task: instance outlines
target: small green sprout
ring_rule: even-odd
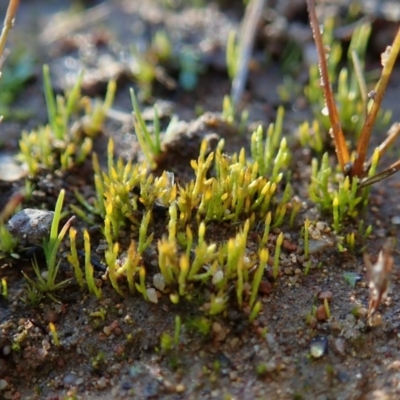
[[[7,298],[8,296],[8,289],[7,280],[4,278],[2,278],[0,282],[0,294],[4,297],[2,298]]]
[[[68,254],[67,258],[69,262],[73,267],[75,275],[75,277],[81,289],[83,289],[85,285],[85,283],[82,271],[80,267],[80,264],[76,247],[76,233],[77,233],[75,228],[71,227],[69,231],[70,245],[70,249],[71,253],[69,254]]]
[[[226,52],[226,62],[229,79],[233,80],[236,75],[238,66],[237,64],[239,52],[239,48],[238,44],[236,31],[233,30],[229,32],[227,43]]]
[[[181,318],[178,314],[175,318],[175,322],[174,337],[174,345],[177,346],[179,345],[181,332],[182,324]]]
[[[131,99],[134,111],[135,121],[134,119],[135,132],[138,140],[140,144],[142,150],[147,160],[151,165],[155,165],[155,158],[162,152],[161,146],[159,121],[157,109],[154,105],[154,129],[153,136],[150,132],[147,127],[140,111],[139,104],[136,97],[135,93],[133,89],[130,90]]]
[[[260,246],[265,246],[268,242],[269,238],[269,234],[271,225],[272,216],[271,212],[268,212],[265,219],[264,231],[263,236],[261,240]]]
[[[309,236],[310,220],[307,218],[304,223],[304,255],[306,259],[309,257]]]
[[[254,305],[252,309],[251,310],[249,317],[249,322],[252,323],[257,317],[262,308],[262,304],[261,301],[257,301]]]
[[[59,233],[58,232],[64,198],[66,190],[62,189],[57,200],[50,232],[50,236],[48,240],[44,240],[43,247],[45,255],[47,270],[42,274],[36,259],[32,262],[37,281],[36,283],[24,273],[23,273],[25,277],[32,286],[37,288],[41,292],[45,293],[54,300],[56,299],[48,292],[53,292],[65,286],[71,280],[68,279],[58,283],[56,281],[61,260],[57,262],[56,258],[61,243],[64,237],[71,225],[75,217],[71,217],[65,224]]]
[[[88,232],[84,229],[84,239],[85,261],[85,276],[89,292],[94,293],[97,298],[100,299],[102,295],[102,293],[101,288],[97,287],[96,283],[94,279],[94,274],[93,276],[94,270],[90,259],[91,255],[90,242],[90,237]]]
[[[274,257],[273,272],[273,276],[275,280],[278,277],[279,273],[279,265],[280,263],[279,258],[280,260],[281,247],[283,242],[284,236],[282,231],[278,236],[276,241],[276,245]]]
[[[58,348],[60,345],[60,343],[57,331],[55,326],[51,321],[49,324],[49,329],[51,334],[53,338],[54,343]]]
[[[324,301],[323,305],[324,305],[325,312],[328,320],[329,318],[330,320],[331,314],[330,308],[329,306],[329,302],[327,298],[325,298]]]

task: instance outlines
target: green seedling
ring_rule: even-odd
[[[181,319],[179,315],[178,314],[175,318],[175,322],[174,337],[174,344],[176,347],[179,346],[180,340],[181,331],[182,327],[182,323]]]
[[[319,122],[315,119],[310,126],[309,122],[305,121],[301,123],[298,129],[298,135],[300,143],[305,148],[309,147],[318,153],[322,153],[324,146],[325,139],[322,134]]]
[[[73,216],[66,222],[60,232],[58,232],[64,198],[65,194],[65,189],[61,190],[57,200],[50,232],[50,236],[48,240],[45,239],[43,243],[43,248],[45,255],[47,270],[42,274],[36,259],[32,262],[37,281],[34,281],[23,272],[24,275],[32,287],[36,287],[38,291],[46,294],[54,300],[56,299],[50,294],[64,287],[71,280],[69,279],[56,283],[59,268],[61,260],[57,261],[57,256],[59,248],[64,237],[71,225],[75,217]]]
[[[265,247],[269,240],[269,236],[271,225],[272,216],[271,212],[268,212],[265,219],[264,229],[263,236],[261,240],[260,247]]]
[[[60,345],[60,343],[57,331],[55,326],[51,321],[49,324],[49,329],[51,334],[53,338],[54,343],[58,348]]]
[[[309,229],[311,224],[309,219],[307,218],[304,223],[304,255],[306,259],[309,257]]]
[[[255,307],[256,297],[258,293],[259,288],[269,257],[269,253],[268,249],[264,248],[259,251],[259,265],[256,270],[253,280],[251,288],[251,295],[249,303],[249,307],[253,310]]]
[[[289,225],[292,229],[294,224],[295,219],[300,211],[301,211],[302,205],[302,203],[296,199],[294,199],[291,203],[291,212],[289,221]]]
[[[249,322],[252,323],[257,317],[262,308],[262,304],[261,301],[257,301],[254,306],[251,310],[249,317]]]
[[[71,253],[67,256],[68,261],[73,267],[76,280],[81,289],[83,289],[85,285],[85,282],[82,271],[80,267],[80,264],[76,247],[76,232],[75,228],[71,227],[69,231],[70,245],[70,249]]]
[[[331,313],[328,299],[326,298],[325,298],[323,303],[325,311],[327,318],[328,319],[330,319],[331,315]]]
[[[139,105],[134,91],[133,89],[130,90],[132,105],[133,105],[134,113],[135,118],[134,123],[136,135],[139,142],[142,150],[147,160],[151,165],[155,166],[155,159],[161,152],[160,130],[158,114],[156,105],[154,108],[154,129],[153,136],[150,132],[147,127],[140,111]]]
[[[0,294],[4,297],[2,298],[7,298],[8,296],[8,289],[7,280],[4,278],[2,278],[0,282]]]
[[[238,66],[237,64],[239,52],[239,48],[238,44],[236,31],[233,30],[229,32],[226,48],[226,62],[228,75],[231,80],[233,80],[237,73]]]
[[[304,275],[306,276],[308,275],[311,268],[312,262],[312,261],[310,258],[306,263],[304,271]]]
[[[89,292],[94,294],[99,299],[101,298],[102,294],[101,288],[98,287],[94,279],[94,270],[90,260],[91,253],[90,242],[90,238],[89,234],[86,229],[84,232],[84,239],[85,261],[85,277]]]
[[[51,81],[49,68],[48,65],[44,65],[43,68],[44,91],[46,100],[49,123],[55,138],[58,140],[64,140],[67,133],[70,117],[76,106],[80,97],[80,90],[84,73],[81,73],[66,101],[61,97],[56,98],[54,94]]]
[[[19,159],[27,164],[30,175],[34,176],[43,168],[53,169],[58,168],[65,170],[83,162],[92,151],[93,136],[100,132],[107,112],[114,98],[116,87],[113,81],[109,83],[105,101],[101,104],[97,102],[93,108],[86,98],[81,97],[81,87],[83,74],[80,75],[71,91],[65,96],[59,96],[55,97],[50,78],[49,68],[45,65],[43,69],[44,88],[48,114],[49,124],[29,133],[24,132],[19,143],[20,147]],[[72,129],[72,117],[82,110],[85,114],[74,129]]]
[[[280,259],[281,247],[283,242],[284,236],[282,231],[278,236],[276,242],[275,252],[274,257],[273,272],[273,276],[275,280],[277,278],[279,274],[279,269]]]

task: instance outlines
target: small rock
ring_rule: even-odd
[[[0,391],[1,391],[7,388],[8,384],[8,382],[4,379],[0,379]]]
[[[10,354],[11,352],[11,346],[9,345],[5,345],[3,348],[3,355],[6,356]]]
[[[158,303],[158,298],[156,290],[153,288],[147,288],[146,291],[148,298],[149,301],[156,304]]]
[[[295,252],[297,249],[297,245],[289,240],[287,239],[286,238],[283,242],[282,247],[286,250],[290,251],[291,252]]]
[[[158,273],[153,276],[153,284],[156,289],[162,292],[164,291],[165,287],[165,280],[162,274],[160,273]]]
[[[333,297],[333,293],[331,291],[327,290],[328,291],[322,291],[318,296],[319,299],[321,300],[328,299],[326,300],[331,301]]]
[[[65,386],[70,386],[75,385],[78,379],[78,375],[76,373],[72,372],[65,375],[63,379],[63,382]]]
[[[103,329],[103,331],[106,336],[110,336],[112,332],[112,330],[110,326],[105,326]]]
[[[54,215],[54,212],[35,209],[24,209],[13,216],[8,222],[8,228],[11,234],[13,235],[22,242],[39,246],[43,246],[43,239],[48,239]]]
[[[97,386],[99,389],[103,389],[106,388],[107,384],[107,381],[105,377],[101,377],[97,382]]]
[[[215,285],[222,281],[222,280],[224,276],[223,271],[219,270],[214,274],[212,281],[213,284]]]
[[[272,284],[267,280],[263,280],[260,282],[259,289],[259,293],[264,294],[269,294],[271,293],[273,289],[272,288]]]
[[[220,323],[216,322],[215,321],[212,325],[212,330],[215,336],[214,336],[216,341],[220,342],[224,340],[225,340],[227,334],[226,330]]]
[[[316,316],[317,320],[322,322],[327,320],[328,316],[327,315],[326,310],[324,305],[319,305],[316,311]]]
[[[337,338],[334,343],[334,348],[338,354],[343,355],[345,354],[345,340],[342,338]]]
[[[79,386],[83,384],[84,383],[84,379],[82,378],[78,378],[75,383],[75,386]]]
[[[287,275],[290,276],[294,274],[294,272],[293,268],[289,267],[285,267],[287,268],[284,268],[284,272],[286,276]]]
[[[400,216],[396,216],[392,217],[391,221],[393,225],[400,225]]]
[[[310,353],[313,358],[320,358],[326,354],[328,350],[328,339],[324,336],[316,336],[311,342],[310,349]]]
[[[175,389],[177,393],[183,393],[186,389],[184,385],[182,384],[178,384]]]

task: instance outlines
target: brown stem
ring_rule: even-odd
[[[4,21],[3,28],[0,38],[0,59],[3,54],[9,31],[12,29],[19,4],[19,0],[10,0],[9,3],[6,16]]]
[[[365,179],[361,180],[360,184],[358,188],[361,189],[368,186],[378,182],[387,178],[400,170],[400,160],[398,160],[389,167],[388,168],[373,176]]]
[[[319,27],[319,25],[315,10],[315,5],[314,0],[307,0],[308,12],[312,31],[317,50],[319,62],[319,69],[321,80],[321,87],[323,88],[326,105],[328,109],[331,126],[331,133],[333,137],[338,161],[343,172],[350,159],[349,153],[341,126],[338,113],[329,79],[328,70],[326,59],[326,55]]]
[[[391,47],[387,49],[384,55],[388,59],[382,60],[383,68],[381,77],[376,88],[376,92],[371,109],[364,124],[357,147],[357,157],[354,163],[351,173],[352,176],[362,177],[364,170],[364,164],[368,149],[371,134],[378,112],[380,108],[384,93],[390,78],[392,70],[400,49],[400,27]]]

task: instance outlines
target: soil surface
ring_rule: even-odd
[[[266,273],[259,292],[263,310],[251,325],[246,312],[238,309],[234,301],[224,316],[213,317],[211,331],[203,336],[192,324],[204,315],[202,296],[173,305],[167,295],[159,295],[158,304],[144,301],[140,295],[123,298],[104,282],[100,301],[72,284],[56,295],[58,302],[44,297],[36,307],[26,302],[27,288],[22,272],[32,277],[31,254],[24,253],[21,259],[0,259],[0,277],[7,279],[8,296],[0,296],[0,399],[196,399],[400,399],[400,274],[397,268],[393,271],[388,299],[381,305],[373,328],[367,322],[369,291],[362,254],[365,248],[375,263],[387,235],[400,239],[400,204],[398,200],[400,177],[396,175],[372,187],[370,203],[363,217],[374,229],[365,243],[359,240],[354,251],[339,252],[328,216],[323,215],[306,199],[311,157],[309,150],[300,148],[296,135],[298,123],[313,117],[301,90],[286,106],[284,131],[294,155],[291,167],[295,194],[304,202],[298,222],[282,228],[285,234],[280,277],[275,281]],[[191,80],[185,83],[180,62],[162,66],[144,104],[150,117],[153,103],[158,103],[163,125],[174,115],[187,123],[180,128],[186,137],[182,143],[170,144],[170,154],[162,163],[162,169],[174,172],[177,180],[183,182],[191,177],[190,158],[196,158],[201,138],[209,134],[224,138],[227,154],[249,147],[249,132],[259,124],[266,126],[275,119],[280,100],[276,90],[285,75],[281,54],[292,28],[300,27],[305,36],[302,50],[312,44],[304,1],[269,2],[258,30],[249,80],[242,102],[249,112],[248,130],[244,133],[220,120],[223,97],[231,91],[225,63],[225,48],[229,31],[239,28],[245,11],[241,1],[59,1],[43,2],[32,0],[22,2],[9,43],[11,54],[17,50],[28,55],[32,62],[26,80],[4,113],[6,118],[0,127],[0,166],[17,153],[21,133],[48,122],[40,69],[44,63],[49,64],[55,91],[61,93],[71,87],[84,69],[83,92],[93,99],[104,97],[108,80],[112,78],[118,81],[118,91],[102,134],[95,139],[94,150],[105,163],[108,138],[114,137],[117,156],[135,160],[143,158],[134,133],[129,87],[141,89],[129,70],[134,63],[131,48],[146,49],[156,31],[162,29],[172,38],[174,59],[195,51],[197,60],[193,79],[198,80],[190,91]],[[77,189],[89,198],[94,194],[91,165],[89,161],[65,173],[42,172],[34,181],[35,189],[31,199],[25,201],[23,207],[53,210],[60,188],[66,188],[65,206],[78,203],[73,192]],[[359,13],[373,20],[373,31],[368,50],[367,69],[379,67],[379,54],[391,41],[398,23],[395,1],[372,2]],[[327,243],[320,252],[313,254],[314,268],[305,276],[301,227],[306,216],[318,222]],[[400,69],[397,65],[385,98],[384,107],[393,110],[394,119],[400,115]],[[154,226],[154,241],[146,255],[149,277],[155,268],[157,241],[167,230],[162,210]],[[226,223],[211,223],[207,228],[207,239],[222,242],[235,235],[240,228]],[[17,188],[24,186],[24,180],[0,177],[0,209]],[[317,7],[321,18],[329,14],[344,17],[350,1],[324,2]],[[91,227],[93,263],[102,266],[104,246],[99,229]],[[167,351],[160,342],[167,332],[173,338],[177,315],[183,322],[178,343]],[[72,273],[66,257],[68,247],[65,243],[60,254],[62,276],[69,277]],[[262,227],[249,235],[248,253],[257,250]],[[306,84],[307,66],[297,68],[295,78],[300,85]],[[398,145],[394,146],[380,168],[399,158]],[[48,329],[49,322],[55,323],[60,343],[58,347]],[[373,144],[378,145],[385,138],[386,130],[374,132]],[[278,231],[272,231],[269,245],[272,255]],[[43,253],[36,247],[35,253],[39,263],[43,263]],[[330,317],[325,314],[324,298],[330,303]],[[399,251],[394,250],[395,265],[400,265]],[[84,221],[76,221],[77,230],[86,227]],[[4,15],[7,4],[0,4],[0,15]]]

